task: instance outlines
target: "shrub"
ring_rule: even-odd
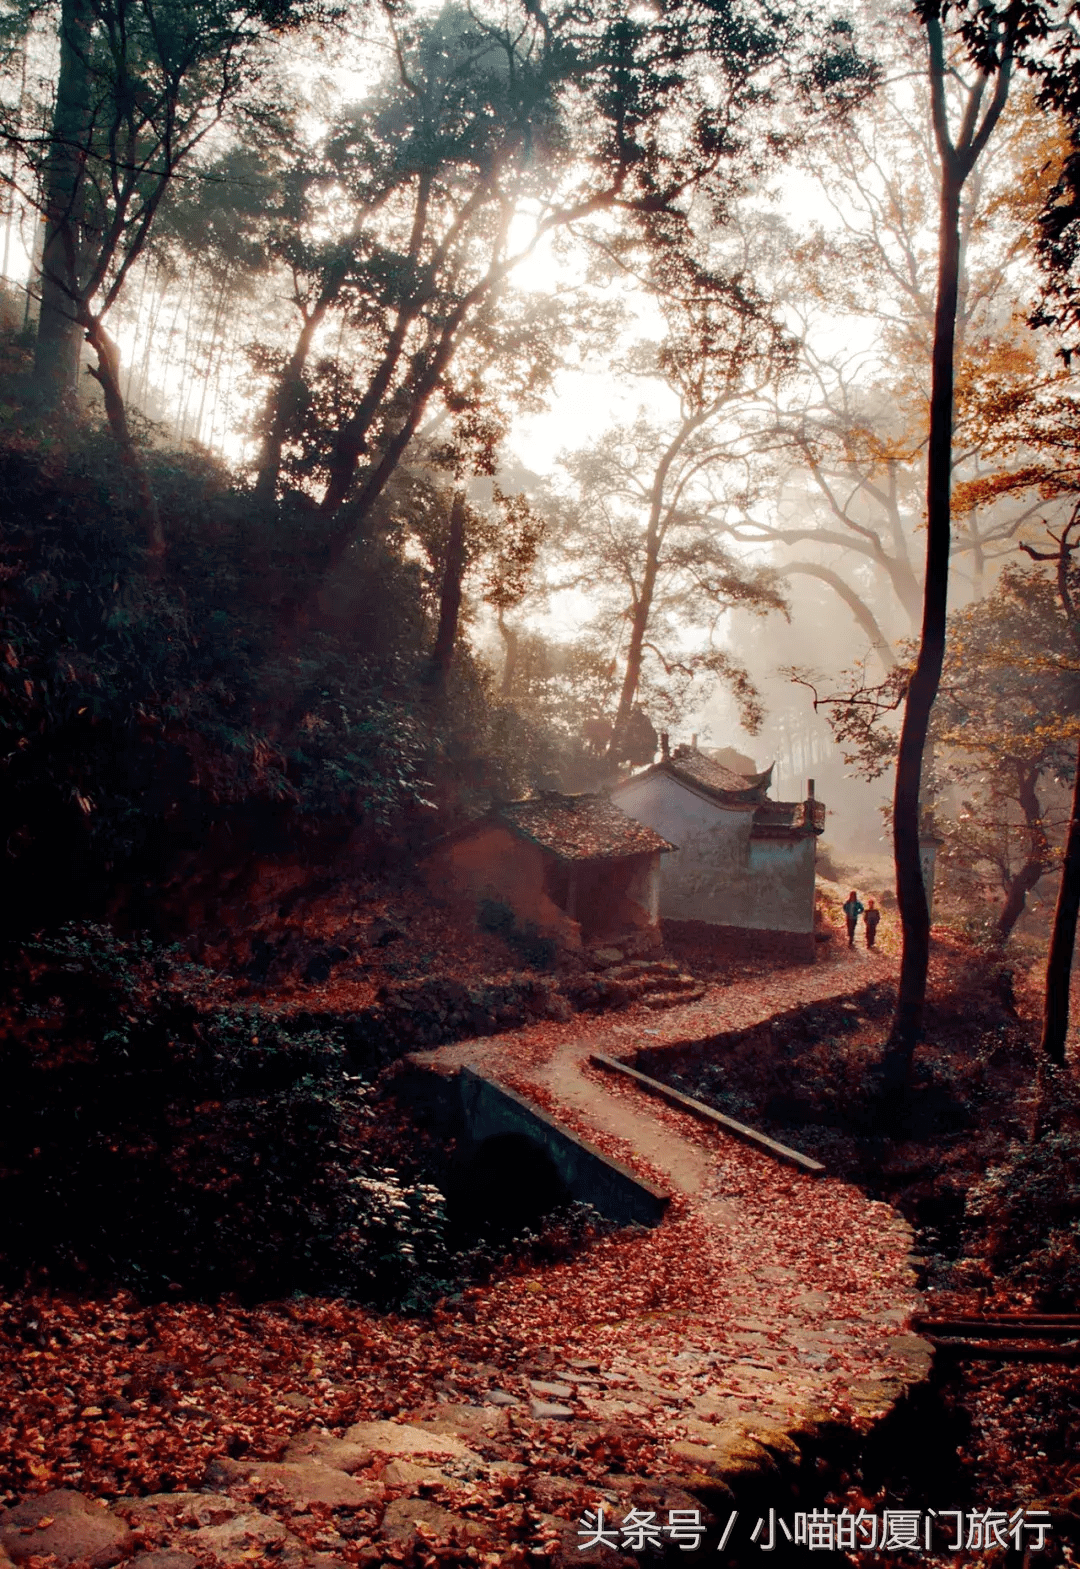
[[[126,1285],[152,1297],[171,1290],[212,1296],[233,1290],[251,1298],[298,1290],[328,1292],[381,1302],[400,1301],[424,1272],[443,1265],[442,1196],[428,1182],[403,1182],[393,1169],[373,1164],[364,1136],[371,1114],[367,1086],[351,1072],[341,1033],[284,1022],[255,1007],[213,1007],[211,979],[143,940],[121,942],[107,927],[68,925],[57,937],[28,949],[15,967],[11,1025],[0,1048],[0,1110],[6,1133],[0,1177],[0,1262],[8,1277],[43,1266],[56,1283],[87,1281]]]
[[[1058,1127],[1035,1142],[1012,1144],[1008,1158],[969,1191],[967,1209],[968,1252],[982,1252],[998,1277],[1048,1303],[1080,1306],[1080,1128],[1075,1123]]]
[[[548,970],[554,968],[558,955],[558,945],[554,938],[541,934],[533,923],[517,924],[513,910],[501,901],[485,898],[479,902],[478,923],[481,929],[502,937],[525,965],[536,970]]]

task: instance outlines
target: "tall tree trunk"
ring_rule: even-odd
[[[198,356],[206,332],[210,329],[214,307],[208,303],[197,324],[195,310],[189,311],[185,327],[182,374],[184,378],[180,420],[176,438],[178,445],[182,445],[186,435],[189,410],[191,406],[195,383],[198,378]],[[193,277],[192,299],[195,286]]]
[[[381,359],[356,410],[338,431],[328,465],[328,484],[319,508],[325,516],[334,517],[347,499],[362,455],[367,451],[370,431],[404,354],[407,335],[427,299],[427,285],[417,286],[415,274],[427,228],[434,170],[428,170],[420,175],[406,263],[410,284],[398,310]],[[471,301],[475,288],[450,316],[443,329],[442,340],[432,357],[436,373],[414,379],[414,390],[419,389],[420,404],[403,424],[408,433],[402,443],[401,432],[388,445],[400,456],[416,428],[427,401],[445,367],[456,344],[457,331]],[[387,452],[381,463],[367,481],[358,511],[363,516],[385,486],[392,468],[387,471]]]
[[[28,41],[24,38],[20,53],[20,75],[16,113],[15,136],[12,145],[9,175],[10,182],[6,194],[6,215],[2,264],[0,269],[3,279],[7,281],[12,232],[14,226],[16,206],[16,180],[18,172],[19,144],[17,139],[21,137],[26,89],[28,57]]]
[[[906,698],[897,763],[894,803],[894,851],[903,945],[897,1001],[884,1065],[886,1086],[894,1091],[908,1081],[913,1053],[922,1028],[929,958],[929,908],[921,871],[919,838],[922,761],[931,712],[939,685],[945,648],[950,529],[954,356],[961,260],[960,201],[962,189],[994,130],[1008,98],[1019,10],[1010,12],[993,67],[981,66],[969,88],[956,144],[949,131],[946,84],[949,68],[941,17],[936,11],[922,12],[929,55],[929,80],[934,134],[941,165],[938,268],[933,347],[927,482],[927,547],[920,649]],[[992,68],[995,74],[992,100],[979,118]]]
[[[338,432],[328,464],[328,483],[319,507],[325,516],[334,517],[348,497],[362,456],[368,449],[368,437],[382,402],[388,391],[403,351],[405,332],[395,334],[356,411]],[[405,447],[415,431],[435,381],[430,375],[431,388],[423,392],[422,401],[411,413],[395,436],[390,441],[381,463],[364,487],[359,510],[363,517],[379,495]],[[392,467],[388,460],[393,453]]]
[[[503,662],[502,679],[499,683],[499,697],[509,697],[514,689],[514,678],[517,674],[518,650],[521,646],[521,634],[516,627],[508,626],[506,618],[506,611],[499,609],[499,630],[506,652]]]
[[[223,317],[229,296],[230,266],[227,261],[219,292],[216,311],[211,329],[206,371],[201,387],[199,404],[194,427],[193,440],[200,441],[208,391],[214,370],[215,348],[219,346]]]
[[[319,511],[337,524],[330,537],[324,573],[327,577],[336,572],[353,540],[365,525],[376,503],[389,483],[417,430],[428,403],[452,357],[456,343],[455,334],[460,324],[458,311],[445,327],[439,346],[409,386],[409,412],[387,440],[346,513],[340,516],[350,489],[363,445],[356,447],[344,469],[335,467],[346,449],[337,447],[330,463],[330,481],[321,501]],[[370,385],[361,410],[365,430],[369,428],[378,410],[370,400]],[[289,609],[290,619],[302,613],[302,607],[294,606]],[[345,429],[352,430],[355,422],[351,420]]]
[[[1008,885],[1005,902],[997,924],[998,935],[1002,942],[1006,940],[1025,908],[1027,895],[1033,890],[1047,869],[1049,847],[1043,820],[1043,814],[1036,787],[1037,772],[1019,770],[1018,799],[1024,814],[1028,835],[1028,852],[1024,865]]]
[[[274,500],[280,475],[283,448],[299,409],[303,388],[303,375],[315,332],[323,319],[331,302],[330,298],[320,300],[305,318],[292,353],[276,386],[270,392],[264,417],[265,434],[257,463],[257,475],[254,490],[255,500],[261,504],[269,504]]]
[[[898,994],[887,1058],[887,1076],[893,1083],[907,1081],[914,1049],[922,1029],[929,957],[929,910],[920,861],[920,798],[923,756],[931,712],[938,691],[945,650],[949,556],[955,330],[960,256],[959,210],[963,176],[943,161],[940,204],[937,294],[933,345],[927,490],[927,544],[921,646],[906,698],[897,762],[893,820],[893,840],[903,944]]]
[[[619,702],[614,720],[607,755],[611,762],[621,761],[620,754],[633,709],[641,674],[645,636],[647,631],[658,572],[659,543],[650,529],[645,567],[631,623],[631,632]]]
[[[119,354],[115,344],[99,319],[91,317],[86,323],[86,338],[96,353],[98,364],[90,370],[102,389],[109,428],[119,449],[122,462],[132,482],[141,512],[148,550],[153,561],[160,563],[165,551],[165,541],[158,505],[147,473],[131,435],[121,390]]]
[[[1079,743],[1070,821],[1053,924],[1047,967],[1041,1049],[1045,1057],[1056,1066],[1064,1066],[1069,1016],[1071,974],[1080,897],[1080,745]]]
[[[689,439],[716,412],[717,404],[713,404],[685,417],[678,432],[660,458],[650,489],[649,516],[645,540],[645,563],[632,617],[631,634],[619,702],[606,755],[609,762],[617,763],[633,709],[642,669],[644,645],[659,571],[660,557],[668,520],[664,514],[664,500],[669,475],[676,460]]]
[[[34,280],[40,278],[44,247],[45,225],[43,220],[33,222],[33,233],[30,245],[30,262],[29,275],[25,291],[23,326],[24,332],[28,330],[31,322],[31,307],[35,300]],[[39,214],[43,205],[42,182],[39,176],[35,183],[37,198],[36,209]]]
[[[131,406],[131,397],[140,338],[144,337],[147,330],[146,320],[152,308],[152,286],[150,282],[150,262],[145,260],[141,270],[140,287],[134,310],[134,325],[132,347],[123,393],[126,405]],[[160,272],[160,261],[157,270]]]
[[[76,388],[82,336],[78,315],[80,279],[79,266],[84,189],[83,178],[91,116],[91,84],[89,58],[93,10],[87,0],[61,0],[59,73],[43,192],[45,231],[41,278],[41,301],[35,353],[34,376],[47,407],[55,407]]]
[[[462,585],[466,563],[466,504],[464,490],[457,490],[454,495],[451,508],[449,533],[441,586],[439,624],[431,659],[431,683],[437,694],[444,695],[448,683],[457,637],[462,595]]]
[[[173,356],[173,349],[180,330],[178,325],[181,312],[186,311],[189,315],[193,298],[195,270],[190,268],[187,303],[185,308],[183,285],[181,285],[165,345],[165,353],[159,370],[160,386],[163,396],[167,386],[167,376]],[[149,389],[149,371],[148,364],[141,389],[141,395],[144,399]]]
[[[1014,878],[1010,881],[1002,910],[997,923],[997,934],[1002,943],[1006,940],[1025,909],[1027,896],[1036,886],[1047,870],[1045,859],[1039,854],[1028,859]]]

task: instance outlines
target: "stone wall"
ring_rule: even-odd
[[[701,921],[663,920],[662,927],[663,939],[676,950],[693,949],[709,959],[757,960],[774,964],[811,964],[816,962],[817,942],[813,931],[775,931],[749,927],[715,925]],[[684,955],[683,962],[690,962]]]

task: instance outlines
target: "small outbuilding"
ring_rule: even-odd
[[[603,796],[546,791],[533,798],[501,804],[484,817],[444,838],[427,859],[429,881],[508,907],[517,922],[574,949],[614,942],[641,952],[660,946],[659,914],[662,855],[674,848],[663,836]]]
[[[691,746],[679,746],[669,753],[665,743],[661,760],[615,787],[613,798],[624,811],[677,847],[678,853],[663,863],[659,912],[672,933],[703,938],[748,954],[812,961],[815,955],[814,920],[816,839],[824,829],[825,807],[814,798],[812,780],[805,801],[777,802],[768,798],[772,769],[747,775],[736,772]]]

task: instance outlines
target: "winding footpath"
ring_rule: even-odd
[[[0,1514],[0,1568],[73,1569],[127,1563],[131,1569],[373,1569],[385,1563],[633,1567],[637,1525],[680,1564],[693,1542],[669,1534],[698,1520],[711,1534],[697,1545],[716,1562],[756,1562],[752,1524],[770,1510],[811,1509],[878,1421],[929,1368],[930,1347],[907,1328],[919,1305],[904,1220],[839,1179],[809,1177],[589,1066],[592,1051],[616,1057],[750,1027],[778,1013],[849,994],[895,973],[888,956],[846,951],[820,965],[709,988],[703,998],[658,1015],[641,1006],[601,1018],[581,1016],[415,1054],[411,1062],[443,1075],[468,1064],[508,1086],[672,1196],[666,1216],[655,1228],[621,1230],[558,1262],[520,1268],[443,1304],[429,1317],[387,1318],[343,1302],[139,1306],[122,1297],[93,1307],[35,1298],[26,1331],[37,1339],[16,1378],[20,1446],[34,1458],[19,1505]],[[599,1541],[582,1552],[582,1522],[593,1521]],[[37,1429],[38,1411],[67,1422],[66,1428]],[[730,1528],[723,1561],[714,1544]]]
[[[444,1074],[469,1065],[519,1093],[674,1197],[668,1215],[653,1232],[599,1245],[587,1262],[599,1318],[567,1335],[571,1267],[549,1271],[546,1308],[557,1367],[532,1398],[535,1415],[554,1401],[566,1421],[637,1420],[657,1438],[661,1468],[700,1498],[720,1499],[760,1487],[819,1452],[829,1434],[869,1430],[930,1366],[930,1346],[907,1328],[921,1303],[910,1261],[911,1229],[894,1211],[838,1179],[806,1176],[589,1066],[590,1052],[624,1058],[640,1047],[661,1048],[753,1026],[774,1014],[847,994],[895,974],[894,959],[846,950],[830,962],[709,989],[703,999],[660,1015],[638,1008],[583,1029],[581,1018],[419,1053],[412,1059]],[[625,1291],[628,1268],[636,1289]]]

